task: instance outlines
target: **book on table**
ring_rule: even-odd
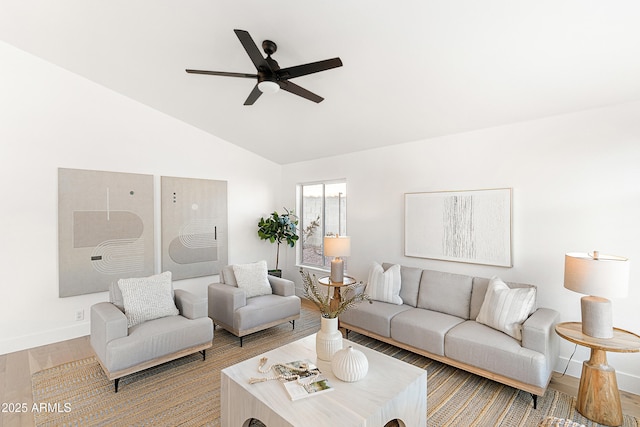
[[[285,364],[298,369],[290,369],[284,365],[278,365],[274,367],[274,370],[283,377],[289,378],[299,376],[298,379],[283,380],[283,385],[289,396],[293,401],[334,390],[325,376],[324,377],[318,368],[308,360],[300,360]],[[298,370],[303,368],[303,371]]]

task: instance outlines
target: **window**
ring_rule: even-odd
[[[299,261],[301,265],[320,268],[326,268],[330,266],[331,257],[323,257],[323,236],[346,235],[346,204],[347,198],[346,181],[332,181],[319,183],[301,184],[298,188],[301,238],[302,244],[298,244],[299,252]]]

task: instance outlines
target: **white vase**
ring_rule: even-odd
[[[355,382],[365,377],[368,371],[368,359],[364,353],[350,346],[338,351],[333,355],[331,363],[333,374],[339,379],[348,382]]]
[[[338,328],[338,318],[327,318],[321,317],[321,329],[316,335],[316,351],[318,359],[326,361],[330,361],[334,353],[342,348],[342,335]]]

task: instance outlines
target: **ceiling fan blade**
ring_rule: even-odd
[[[253,105],[258,98],[262,95],[262,93],[259,89],[257,84],[256,84],[246,100],[244,104],[245,105]]]
[[[342,66],[342,61],[338,58],[331,59],[295,66],[281,69],[276,72],[277,76],[284,79],[288,79],[302,76]]]
[[[212,75],[232,77],[251,78],[258,78],[257,74],[240,73],[230,72],[221,72],[215,71],[199,70],[188,69],[184,70],[188,73]]]
[[[284,81],[277,81],[281,89],[299,96],[314,102],[319,103],[325,99],[305,89],[291,82],[282,80]]]
[[[248,32],[244,30],[235,29],[234,31],[257,70],[261,68],[261,67],[269,69],[269,65],[261,53],[257,46]]]

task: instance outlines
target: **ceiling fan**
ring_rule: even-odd
[[[278,64],[271,56],[277,49],[277,45],[271,40],[263,40],[262,47],[267,56],[265,59],[247,31],[235,29],[234,31],[256,68],[257,74],[186,69],[186,73],[202,74],[257,79],[256,84],[243,105],[253,105],[258,98],[264,93],[274,93],[281,89],[317,103],[322,102],[323,98],[289,81],[290,79],[342,66],[341,58],[335,58],[281,69]]]

